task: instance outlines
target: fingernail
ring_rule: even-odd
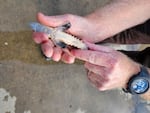
[[[42,54],[46,60],[47,61],[49,61],[53,59],[50,57],[45,56],[43,53]]]
[[[53,59],[51,57],[47,57],[43,52],[41,48],[40,49],[41,55],[47,60],[45,61],[49,61]]]
[[[49,57],[48,57],[44,58],[47,60],[45,61],[49,61],[53,59]]]

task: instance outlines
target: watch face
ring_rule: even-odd
[[[147,91],[149,87],[149,83],[148,80],[141,78],[137,78],[139,79],[134,80],[131,85],[132,91],[137,94],[141,94]]]

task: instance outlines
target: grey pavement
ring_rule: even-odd
[[[138,98],[128,95],[124,94],[121,90],[117,90],[101,92],[91,85],[89,81],[86,76],[86,71],[83,66],[83,62],[78,61],[74,64],[65,64],[61,62],[46,61],[39,50],[39,46],[35,44],[32,40],[32,33],[28,26],[29,22],[36,21],[36,16],[37,12],[42,12],[48,15],[55,15],[67,13],[77,14],[82,16],[87,14],[93,11],[97,8],[102,6],[108,2],[108,0],[53,0],[23,0],[25,1],[17,0],[0,0],[0,113],[148,113],[150,108],[143,101],[139,101]]]

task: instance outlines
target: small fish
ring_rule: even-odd
[[[48,37],[52,40],[55,45],[60,47],[62,48],[66,48],[67,46],[67,45],[75,47],[81,49],[87,49],[86,43],[85,45],[82,41],[75,37],[65,32],[63,32],[71,27],[71,25],[68,21],[67,23],[57,27],[53,28],[46,26],[45,26],[41,24],[36,22],[33,22],[31,23],[30,24],[31,29],[35,31],[36,32],[42,32],[48,35]]]

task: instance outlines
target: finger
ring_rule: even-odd
[[[74,63],[75,59],[75,57],[73,56],[68,55],[70,54],[65,53],[61,56],[63,57],[61,58],[63,62],[70,64]]]
[[[39,22],[45,25],[49,26],[56,27],[63,24],[68,21],[67,18],[67,16],[66,15],[52,16],[47,16],[41,13],[38,13],[37,18]]]
[[[88,75],[88,77],[92,84],[96,87],[101,91],[103,91],[107,89],[105,86],[105,85],[107,82],[108,81],[102,78],[101,77],[99,74],[96,74],[92,72],[89,72]]]
[[[106,74],[106,68],[102,66],[95,65],[88,62],[86,62],[84,66],[86,67],[84,68],[86,68],[90,71],[96,73],[94,74],[99,74],[101,77],[106,79],[107,76],[105,76]]]
[[[114,49],[104,46],[98,45],[85,41],[83,42],[87,45],[90,50],[100,51],[105,52],[112,52],[113,50]]]
[[[41,43],[41,48],[45,56],[50,57],[52,56],[53,52],[53,47],[54,47],[53,43],[49,40],[48,41],[42,44]]]
[[[102,66],[108,67],[112,66],[115,62],[115,59],[112,54],[107,54],[109,53],[95,51],[89,50],[83,50],[75,49],[71,51],[72,55],[73,55],[77,58],[84,61],[97,65]]]
[[[88,78],[94,87],[95,86],[97,88],[103,87],[102,86],[102,81],[103,81],[99,76],[98,74],[94,74],[94,73],[89,71],[88,74]]]
[[[33,36],[32,36],[34,41],[38,44],[48,41],[49,39],[47,35],[43,33],[39,32],[33,32]]]
[[[52,59],[55,61],[59,61],[61,58],[62,52],[61,48],[57,47],[55,47],[53,48],[53,52]]]

